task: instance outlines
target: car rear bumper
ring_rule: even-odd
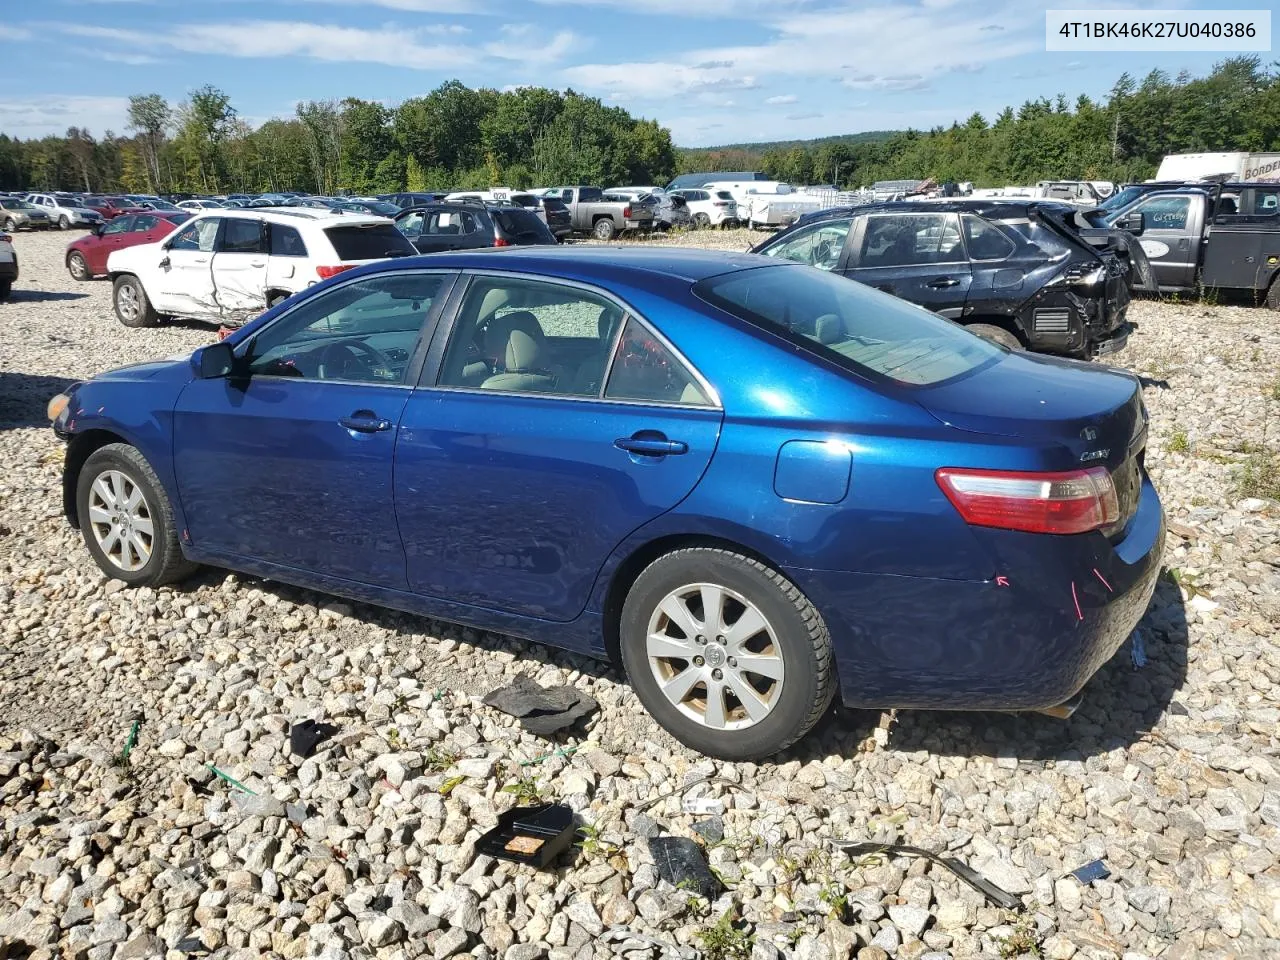
[[[1100,533],[1066,537],[975,529],[996,558],[996,572],[990,581],[980,582],[799,570],[787,571],[823,615],[832,636],[844,703],[852,707],[969,710],[1044,710],[1071,700],[1129,636],[1149,606],[1159,575],[1165,535],[1163,510],[1151,482],[1144,477],[1139,505],[1123,540],[1113,546]]]
[[[640,220],[632,219],[624,220],[624,230],[652,230],[655,222],[651,219]]]
[[[0,280],[7,281],[16,281],[19,276],[19,267],[16,257],[9,260],[0,255]]]

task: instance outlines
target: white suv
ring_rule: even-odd
[[[732,195],[726,190],[710,190],[703,188],[688,188],[669,191],[674,195],[683,196],[687,203],[692,219],[693,226],[697,228],[735,224],[739,218],[737,204]]]
[[[385,258],[416,255],[413,245],[387,218],[304,208],[284,210],[221,210],[197,216],[160,242],[126,248],[110,253],[106,269],[114,284],[113,301],[117,318],[128,327],[154,326],[161,316],[179,316],[237,326],[293,294],[348,269]]]
[[[80,205],[78,201],[49,194],[28,194],[25,199],[46,213],[50,223],[64,230],[73,226],[94,227],[103,223],[103,217],[99,212]]]

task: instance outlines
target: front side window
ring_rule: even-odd
[[[838,220],[815,224],[800,230],[782,242],[762,252],[766,255],[810,265],[823,270],[833,270],[838,266],[851,225],[852,220]]]
[[[246,357],[250,375],[268,376],[403,385],[411,358],[432,305],[444,281],[444,275],[397,272],[345,284],[290,311],[253,338]]]
[[[945,214],[905,214],[901,215],[874,215],[868,216],[859,267],[906,266],[953,262],[964,260],[957,223],[954,216]]]
[[[107,223],[102,230],[102,236],[121,234],[129,231],[136,218],[129,216],[115,218]]]
[[[415,211],[401,217],[395,221],[399,230],[408,237],[414,237],[419,236],[423,231],[424,219],[424,214],[419,211]]]
[[[480,277],[471,284],[461,308],[446,353],[438,384],[442,386],[513,392],[598,397],[615,336],[625,312],[605,297],[574,287],[522,279]]]
[[[180,251],[213,252],[220,221],[220,218],[205,218],[193,222],[180,231],[173,239],[169,245],[171,250]]]
[[[931,312],[874,289],[831,274],[816,273],[786,264],[745,270],[709,278],[693,286],[694,294],[715,306],[839,366],[858,374],[882,377],[905,386],[928,385],[951,379],[1001,356],[1004,351]]]
[[[962,218],[965,240],[970,259],[977,261],[994,261],[1006,259],[1016,250],[1015,245],[997,226],[975,215],[965,214]]]
[[[607,399],[618,399],[699,405],[708,405],[711,401],[686,366],[642,323],[634,318],[629,318],[619,343],[604,394]]]
[[[1161,229],[1178,230],[1185,229],[1189,215],[1191,198],[1186,196],[1168,196],[1152,198],[1137,205],[1132,212],[1141,212],[1144,216],[1146,229]]]

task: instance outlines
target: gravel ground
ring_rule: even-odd
[[[692,960],[698,951],[710,960],[868,960],[1031,955],[1055,959],[1280,956],[1280,763],[1277,759],[1280,585],[1276,473],[1265,452],[1280,447],[1280,338],[1274,313],[1241,307],[1140,303],[1133,311],[1142,328],[1117,361],[1143,374],[1154,427],[1148,457],[1172,524],[1165,578],[1142,625],[1147,665],[1137,670],[1128,645],[1093,679],[1079,713],[1066,723],[1029,715],[834,712],[816,733],[773,765],[712,763],[676,745],[649,720],[618,675],[602,666],[532,645],[212,570],[175,589],[128,591],[102,577],[60,515],[60,447],[43,421],[44,401],[67,381],[114,365],[182,352],[212,339],[198,324],[128,331],[111,316],[107,283],[74,284],[61,265],[66,235],[18,236],[23,275],[11,302],[0,306],[0,630],[0,957],[473,957],[477,960]],[[543,873],[476,855],[476,838],[522,795],[564,799],[592,826],[573,865]],[[518,673],[585,689],[603,706],[583,734],[554,743],[532,737],[477,698]],[[849,857],[831,848],[831,838],[895,840],[954,854],[1024,900],[1023,912],[996,909],[946,871],[919,860]],[[701,838],[729,891],[712,902],[659,880],[645,838],[657,832]],[[289,724],[308,718],[334,723],[338,733],[305,763],[289,755]],[[1101,857],[1111,876],[1083,886],[1067,872]],[[682,239],[741,250],[749,238],[740,230]],[[723,814],[686,815],[686,796],[720,799]],[[118,759],[134,720],[140,732],[127,762]],[[245,794],[213,774],[210,763],[255,792]]]

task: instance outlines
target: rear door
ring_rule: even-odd
[[[474,275],[461,298],[448,339],[433,346],[427,374],[405,409],[396,451],[395,502],[407,558],[410,589],[432,598],[560,622],[572,620],[583,611],[597,574],[611,551],[635,529],[678,504],[699,481],[714,451],[723,417],[712,392],[654,331],[602,291],[589,287],[502,276]]]
[[[963,315],[973,276],[961,239],[958,217],[953,213],[906,213],[870,214],[860,218],[844,271],[851,278],[953,319]]]
[[[270,291],[278,290],[296,292],[302,290],[310,281],[310,276],[304,276],[309,252],[301,233],[296,227],[272,222],[268,226],[269,253],[266,283],[270,301]]]
[[[1192,289],[1196,287],[1204,219],[1205,195],[1197,193],[1157,193],[1144,198],[1125,213],[1142,213],[1145,221],[1144,230],[1139,241],[1151,264],[1161,289],[1167,291]]]
[[[1214,217],[1208,230],[1203,269],[1203,282],[1206,287],[1246,289],[1262,294],[1268,289],[1280,263],[1280,185],[1242,188],[1237,196],[1224,195],[1219,199]]]
[[[227,217],[224,222],[213,259],[212,267],[216,294],[224,320],[241,320],[261,312],[267,306],[268,238],[267,223],[255,218]]]

